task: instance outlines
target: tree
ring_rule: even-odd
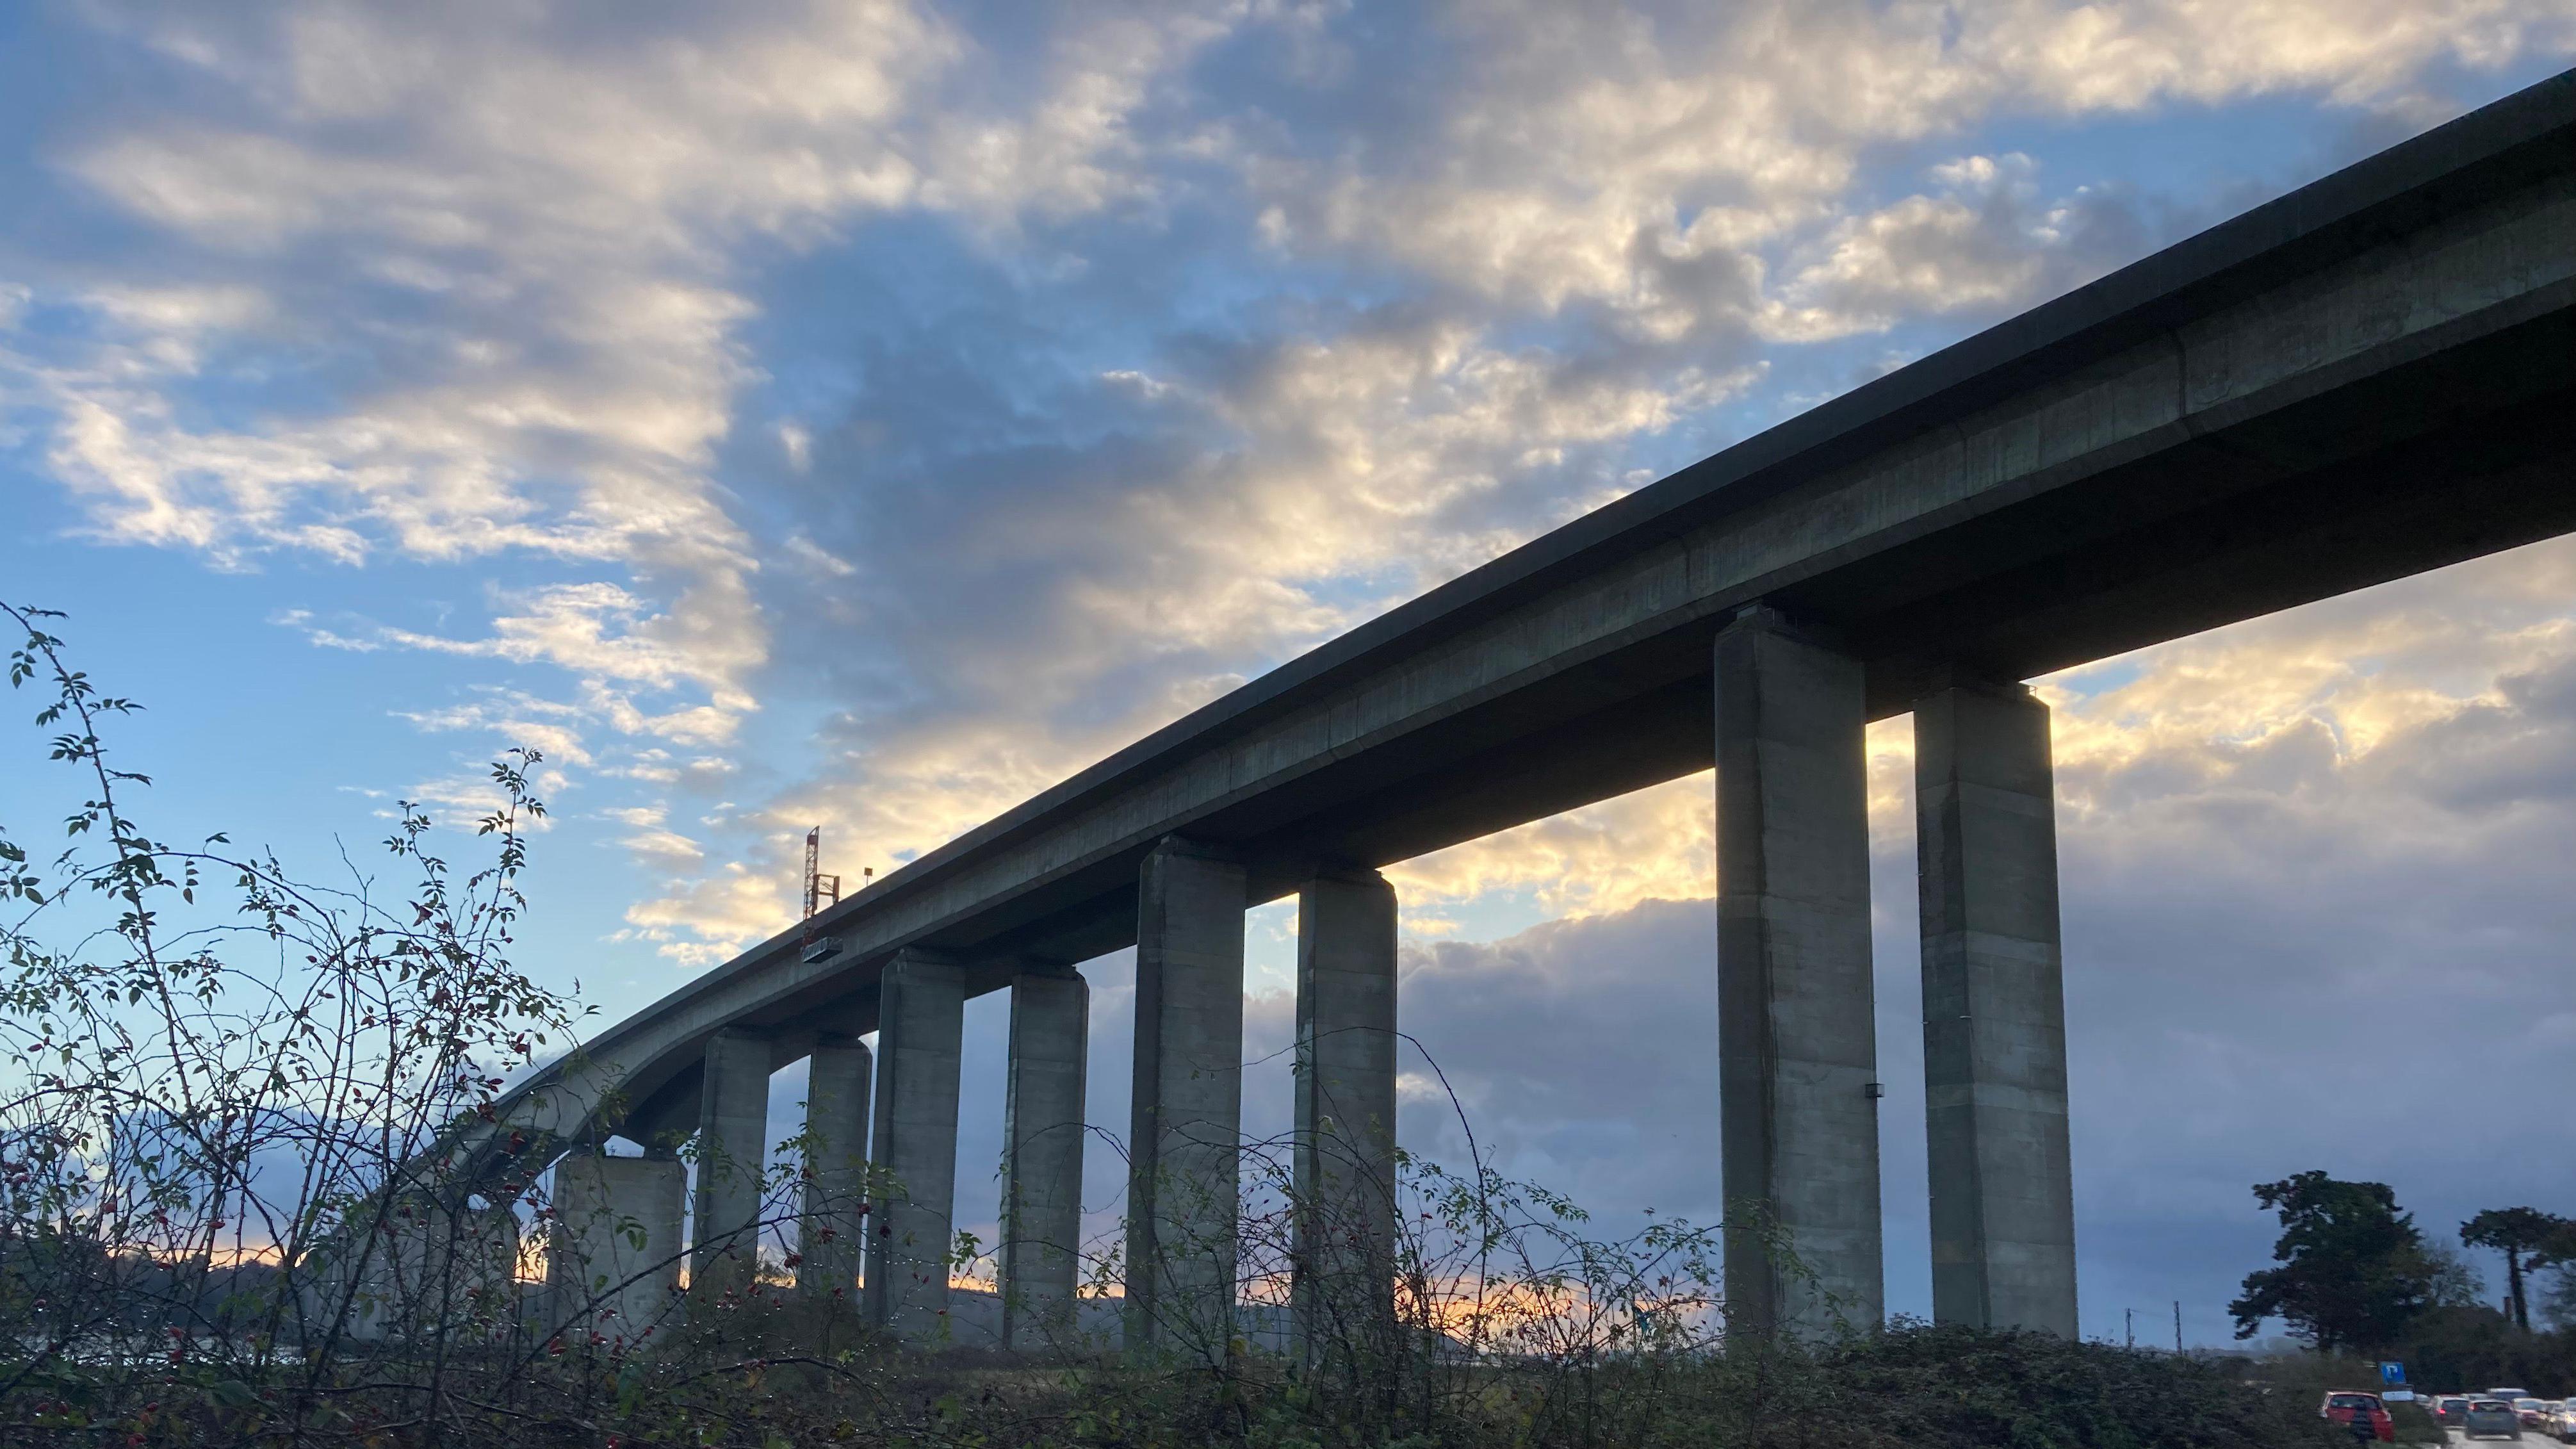
[[[2542,1296],[2543,1314],[2555,1329],[2576,1333],[2576,1220],[2567,1220],[2533,1255],[2527,1267],[2554,1270],[2554,1285]]]
[[[2437,1242],[2428,1241],[2423,1245],[2422,1259],[2427,1271],[2429,1306],[2437,1308],[2466,1308],[2483,1306],[2488,1291],[2482,1276],[2461,1254]]]
[[[2247,1275],[2242,1296],[2229,1305],[2239,1338],[2252,1338],[2266,1319],[2280,1318],[2296,1336],[2322,1352],[2371,1353],[2394,1341],[2430,1299],[2435,1284],[2421,1235],[2409,1214],[2399,1212],[2392,1189],[2381,1183],[2337,1181],[2320,1169],[2252,1188],[2262,1208],[2276,1212],[2284,1228],[2273,1253],[2280,1266]]]
[[[2525,1280],[2527,1269],[2548,1266],[2560,1235],[2570,1230],[2570,1220],[2526,1207],[2485,1210],[2460,1226],[2460,1238],[2467,1245],[2495,1249],[2505,1254],[2507,1270],[2506,1311],[2518,1327],[2527,1332],[2531,1327]]]

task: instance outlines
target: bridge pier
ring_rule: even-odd
[[[1088,984],[1077,972],[1067,969],[1021,971],[1011,985],[999,1256],[996,1280],[1002,1302],[1002,1341],[1004,1348],[1029,1349],[1070,1346],[1076,1328],[1088,1043]]]
[[[755,1284],[768,1144],[767,1114],[772,1045],[766,1032],[724,1027],[707,1041],[700,1105],[690,1272],[691,1297],[706,1301],[747,1292]]]
[[[1756,1332],[1823,1332],[1838,1318],[1868,1330],[1884,1319],[1865,772],[1863,666],[1793,629],[1768,609],[1750,609],[1720,632],[1714,647],[1722,1171],[1727,1215],[1726,1294],[1731,1325]],[[1810,1276],[1793,1274],[1769,1247],[1764,1228],[1779,1231]]]
[[[1135,1041],[1126,1262],[1126,1342],[1130,1350],[1222,1359],[1232,1338],[1237,1256],[1246,871],[1228,852],[1169,836],[1148,853],[1140,872]]]
[[[806,1171],[801,1204],[797,1275],[798,1290],[809,1297],[856,1302],[866,1237],[867,1152],[873,1060],[867,1045],[853,1037],[827,1034],[810,1054],[806,1115]]]
[[[872,1152],[877,1197],[866,1232],[868,1248],[863,1298],[867,1323],[918,1341],[933,1339],[944,1330],[948,1293],[948,1257],[952,1242],[965,980],[961,964],[930,952],[906,948],[887,966],[880,987],[876,1095]]]
[[[1926,1091],[1935,1321],[2039,1329],[2073,1339],[2077,1330],[2072,1191],[2049,711],[2021,685],[1946,688],[1917,703],[1915,713]]]
[[[1300,891],[1293,1183],[1296,1201],[1292,1310],[1299,1357],[1317,1365],[1338,1347],[1384,1362],[1393,1325],[1395,1142],[1397,1054],[1397,901],[1393,888],[1375,871],[1317,876]]]
[[[576,1344],[594,1334],[635,1345],[674,1316],[678,1295],[687,1167],[667,1149],[637,1158],[611,1156],[594,1148],[583,1148],[557,1161],[553,1189],[554,1230],[548,1251],[546,1329]],[[640,1231],[640,1244],[628,1233]]]

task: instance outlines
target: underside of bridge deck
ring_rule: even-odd
[[[1251,901],[1274,900],[1320,872],[1370,869],[1712,766],[1711,640],[1746,607],[1764,606],[1860,665],[1866,716],[1891,717],[1949,679],[2019,680],[2576,529],[2576,75],[2571,73],[2400,146],[1843,396],[1536,540],[1237,690],[728,963],[604,1034],[588,1056],[513,1092],[541,1142],[571,1137],[613,1090],[631,1137],[687,1128],[707,1040],[723,1026],[765,1034],[782,1065],[822,1034],[873,1030],[882,967],[905,947],[958,961],[968,995],[1135,943],[1139,866],[1160,840],[1183,834],[1242,863]]]

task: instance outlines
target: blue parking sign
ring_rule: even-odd
[[[2379,1365],[2384,1383],[2392,1385],[2402,1384],[2406,1381],[2402,1362],[2384,1362]]]

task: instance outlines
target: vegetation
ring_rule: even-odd
[[[2266,1319],[2277,1318],[2320,1353],[2373,1352],[2387,1345],[2429,1304],[2433,1285],[2423,1239],[2409,1214],[2398,1212],[2393,1191],[2386,1184],[2339,1181],[2320,1171],[2309,1171],[2252,1189],[2261,1206],[2278,1214],[2283,1230],[2273,1253],[2280,1266],[2248,1275],[2241,1297],[2229,1305],[2240,1338],[2251,1337]]]
[[[2576,1286],[2576,1243],[2567,1220],[2522,1207],[2481,1213],[2460,1229],[2464,1243],[2506,1251],[2510,1283],[2501,1308],[2483,1303],[2475,1276],[2452,1253],[2424,1239],[2385,1184],[2345,1182],[2312,1171],[2253,1188],[2257,1199],[2280,1216],[2284,1230],[2274,1252],[2281,1266],[2248,1275],[2243,1296],[2231,1305],[2240,1338],[2251,1337],[2267,1319],[2278,1318],[2313,1351],[2296,1377],[2301,1390],[2374,1385],[2378,1360],[2402,1362],[2416,1385],[2450,1391],[2512,1384],[2554,1397],[2576,1392],[2576,1314],[2561,1315],[2554,1331],[2533,1332],[2524,1298],[2529,1273],[2556,1268],[2559,1282],[2550,1303]]]
[[[2571,1230],[2570,1220],[2525,1207],[2484,1210],[2460,1226],[2459,1235],[2465,1244],[2497,1250],[2505,1254],[2508,1286],[2505,1309],[2520,1329],[2529,1333],[2531,1322],[2525,1280],[2526,1268],[2546,1266],[2557,1240]]]
[[[634,1251],[602,1273],[584,1253],[638,1244],[629,1223],[588,1221],[547,1143],[500,1112],[506,1080],[571,1042],[582,1010],[510,965],[537,756],[517,752],[494,765],[476,866],[451,866],[424,811],[405,804],[382,847],[403,889],[358,868],[325,887],[219,837],[183,846],[147,834],[131,807],[150,781],[112,756],[105,726],[139,708],[72,669],[42,612],[0,606],[21,631],[10,683],[41,690],[50,756],[78,782],[64,851],[45,859],[0,830],[0,946],[0,1444],[30,1446],[740,1445],[1359,1446],[2262,1446],[2332,1443],[2307,1403],[2245,1383],[2236,1365],[2036,1337],[1904,1324],[1805,1343],[1730,1338],[1714,1283],[1718,1228],[1658,1220],[1628,1238],[1602,1242],[1576,1204],[1473,1164],[1463,1173],[1403,1163],[1392,1275],[1298,1284],[1297,1231],[1334,1231],[1257,1149],[1252,1204],[1235,1227],[1249,1313],[1295,1300],[1311,1334],[1296,1356],[1254,1346],[1232,1325],[1157,1362],[1117,1357],[1070,1333],[1052,1354],[1018,1356],[900,1346],[857,1330],[844,1298],[800,1298],[779,1276],[808,1185],[795,1168],[698,1162],[699,1170],[758,1171],[769,1206],[731,1269],[677,1292],[671,1255]],[[1116,1286],[1113,1257],[1095,1264],[1095,1293]]]

